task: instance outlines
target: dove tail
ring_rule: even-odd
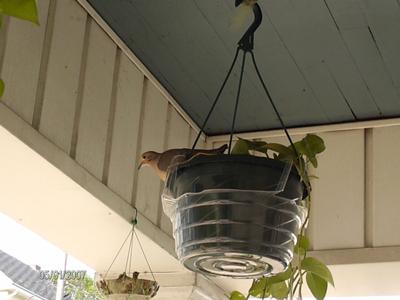
[[[192,152],[190,152],[191,159],[192,157],[199,155],[212,155],[223,154],[228,147],[228,146],[226,143],[218,148],[214,149],[201,149],[195,150]]]
[[[213,150],[220,154],[224,153],[225,151],[228,147],[228,145],[226,144],[223,145],[218,148]]]

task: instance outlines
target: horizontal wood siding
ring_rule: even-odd
[[[166,131],[168,104],[160,93],[153,84],[150,83],[146,85],[147,89],[145,93],[143,119],[143,128],[141,142],[141,152],[150,151],[162,152],[164,149],[164,139]],[[148,218],[155,223],[157,222],[161,201],[159,196],[161,185],[160,180],[153,170],[147,167],[142,168],[138,177],[136,198],[134,200],[136,207]]]
[[[82,106],[80,114],[80,119],[76,152],[76,160],[90,172],[98,178],[102,180],[107,133],[109,122],[109,117],[113,82],[114,66],[116,54],[116,46],[99,26],[95,25],[90,27],[87,57],[86,68],[83,93]]]
[[[1,72],[1,77],[6,85],[6,89],[2,99],[6,105],[12,109],[28,123],[32,122],[42,57],[44,39],[46,31],[46,26],[49,4],[49,0],[38,1],[40,26],[36,26],[31,23],[13,18],[9,18],[7,33],[7,38],[5,46],[3,64]]]
[[[118,77],[116,95],[116,103],[111,146],[111,153],[107,183],[109,187],[123,198],[130,202],[133,188],[134,177],[138,175],[135,162],[138,158],[137,147],[141,123],[141,117],[144,76],[123,53],[121,59]]]
[[[56,1],[56,7],[55,18],[46,79],[45,84],[43,104],[40,119],[39,131],[51,140],[58,146],[69,154],[73,129],[76,104],[78,97],[78,92],[81,68],[84,64],[82,58],[87,20],[87,15],[75,1],[63,1]]]
[[[319,135],[325,140],[327,149],[324,153],[320,155],[318,168],[310,172],[320,178],[314,181],[312,196],[312,210],[309,230],[310,236],[314,250],[349,248],[359,248],[364,246],[364,164],[365,160],[364,153],[364,134],[363,130],[357,130],[337,133],[333,132]]]
[[[400,203],[399,188],[400,178],[399,174],[400,170],[400,159],[399,155],[400,143],[400,126],[393,127],[374,129],[372,133],[372,148],[370,154],[371,167],[370,174],[371,178],[370,183],[370,222],[372,223],[371,230],[371,242],[373,247],[400,245],[400,235],[398,231],[400,227],[400,217],[399,219]]]

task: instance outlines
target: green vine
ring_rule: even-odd
[[[238,291],[231,292],[230,300],[245,300],[251,297],[266,299],[274,298],[279,300],[288,299],[302,299],[303,285],[305,281],[316,300],[323,300],[327,292],[328,284],[335,285],[330,271],[326,265],[320,261],[308,255],[309,245],[309,241],[306,235],[306,229],[309,219],[311,207],[311,179],[316,177],[308,174],[309,166],[318,167],[317,155],[321,153],[325,150],[325,145],[323,140],[318,136],[313,134],[309,134],[298,142],[294,143],[294,147],[275,143],[269,143],[262,141],[252,141],[239,138],[232,151],[232,154],[242,155],[263,154],[267,157],[279,160],[293,163],[306,187],[308,192],[308,196],[300,202],[307,210],[307,215],[305,221],[300,229],[296,245],[294,248],[295,257],[285,272],[269,277],[264,277],[254,280],[248,292],[247,297]]]
[[[35,0],[0,0],[0,29],[1,29],[4,17],[5,15],[17,18],[23,20],[29,21],[35,24],[39,25],[37,4]],[[5,85],[4,81],[0,77],[0,99],[4,93]]]

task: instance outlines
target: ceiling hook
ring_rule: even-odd
[[[240,49],[244,51],[249,51],[253,50],[254,46],[254,34],[260,25],[262,21],[262,12],[260,7],[257,2],[253,4],[250,4],[253,6],[254,20],[253,22],[239,41],[238,44]],[[235,5],[236,7],[243,3],[244,1],[249,2],[251,1],[256,2],[253,0],[235,0]]]

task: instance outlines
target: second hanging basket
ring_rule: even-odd
[[[207,274],[243,278],[255,278],[264,275],[279,273],[285,270],[293,257],[293,249],[296,242],[296,237],[305,218],[306,210],[296,203],[303,198],[304,188],[295,169],[291,169],[291,164],[276,160],[248,155],[217,155],[215,156],[199,156],[185,163],[175,166],[170,170],[162,197],[164,210],[172,221],[178,259],[190,270]]]

